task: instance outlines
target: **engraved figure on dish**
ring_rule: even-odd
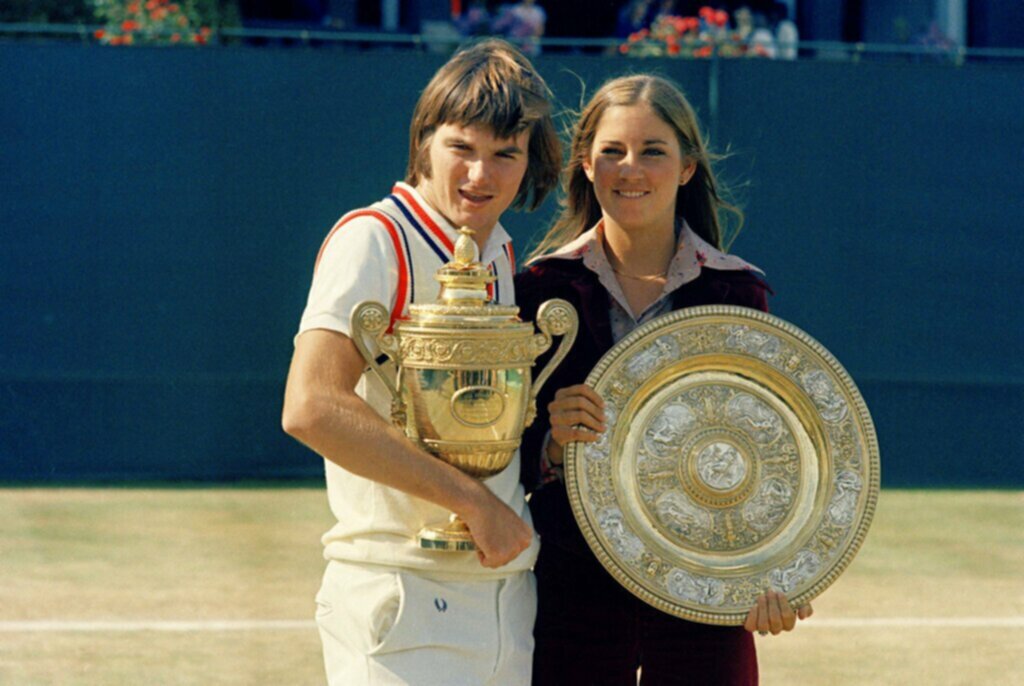
[[[734,426],[746,432],[758,444],[768,444],[778,439],[783,431],[783,424],[779,415],[759,399],[747,393],[738,393],[727,403],[727,415]]]
[[[610,447],[606,441],[603,445],[595,443],[586,444],[584,448],[584,456],[589,460],[604,460],[608,459],[610,452]]]
[[[740,452],[733,445],[723,442],[715,442],[702,449],[697,458],[697,471],[702,481],[713,489],[725,491],[733,488],[743,481],[747,473],[747,464]]]
[[[723,604],[725,600],[724,584],[719,580],[700,576],[696,576],[677,568],[673,568],[669,573],[666,580],[666,584],[668,591],[677,597],[700,605],[719,606]]]
[[[774,589],[788,594],[792,591],[801,583],[814,576],[819,571],[821,564],[819,557],[811,551],[805,549],[800,551],[795,558],[788,566],[772,570],[769,575],[769,581]]]
[[[616,508],[607,508],[597,513],[598,525],[617,552],[626,560],[636,560],[644,553],[644,545],[632,532],[628,530],[625,524],[622,512]]]
[[[626,365],[626,370],[629,375],[638,380],[643,380],[666,361],[678,358],[679,354],[678,343],[670,336],[661,336],[640,352],[633,356]]]
[[[686,404],[675,402],[668,405],[661,410],[650,424],[644,434],[644,443],[648,451],[658,457],[666,457],[678,450],[681,444],[683,436],[694,426],[696,419],[691,409]]]
[[[610,452],[611,444],[612,430],[608,430],[601,434],[596,442],[592,444],[587,444],[587,446],[593,445],[606,456]],[[615,426],[617,415],[615,408],[610,405],[606,408],[605,414],[606,420],[606,425],[610,428]]]
[[[705,538],[710,531],[713,523],[710,513],[694,504],[687,496],[678,491],[668,491],[657,498],[655,502],[655,511],[660,522],[671,531],[682,538]]]
[[[807,373],[803,378],[804,387],[810,395],[815,404],[821,412],[822,417],[828,422],[838,422],[846,417],[848,409],[846,402],[836,390],[829,376],[822,370],[818,369]]]
[[[862,482],[859,476],[851,471],[843,470],[836,476],[835,491],[827,510],[829,516],[837,525],[847,526],[852,523],[856,510],[857,503],[862,486]]]
[[[781,479],[773,478],[762,482],[755,497],[748,502],[743,508],[743,518],[750,527],[762,534],[773,528],[786,514],[793,498],[792,486]]]
[[[732,327],[726,343],[729,347],[738,348],[763,360],[769,361],[777,357],[780,347],[780,343],[777,337],[771,336],[759,331],[752,330],[745,326]]]

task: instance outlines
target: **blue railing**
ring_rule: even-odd
[[[448,46],[458,43],[458,39],[452,35],[417,34],[368,31],[336,31],[310,25],[310,28],[222,28],[210,37],[209,44],[242,41],[278,41],[308,45],[317,44],[387,45],[417,49]],[[856,60],[871,57],[937,58],[956,65],[971,61],[1003,61],[1024,62],[1024,48],[989,48],[967,47],[944,48],[906,44],[848,43],[833,41],[799,41],[795,46],[801,58]],[[78,39],[84,42],[94,42],[93,33],[103,28],[99,25],[74,24],[0,23],[0,38],[27,38]],[[613,38],[577,38],[547,37],[540,40],[541,49],[552,52],[605,51],[612,55],[623,41]],[[791,46],[779,45],[783,49]]]

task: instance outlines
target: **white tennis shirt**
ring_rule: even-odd
[[[393,321],[407,317],[410,303],[435,302],[440,289],[433,274],[450,259],[458,231],[424,201],[413,187],[400,182],[393,187],[391,195],[369,207],[346,214],[334,225],[319,251],[307,304],[301,319],[299,334],[312,329],[328,329],[352,336],[350,316],[355,305],[368,300],[380,303],[391,310]],[[329,460],[324,460],[330,508],[338,521],[323,537],[326,559],[415,569],[443,578],[493,578],[532,568],[540,545],[536,534],[529,548],[506,566],[495,570],[482,567],[474,553],[446,553],[419,549],[414,536],[424,526],[445,522],[450,513],[437,505],[346,471]],[[513,277],[515,269],[511,238],[499,223],[481,252],[481,259],[498,277],[492,289],[495,303],[514,304]],[[485,481],[489,488],[532,526],[519,477],[519,452],[503,472]],[[361,377],[356,392],[390,423],[391,395],[371,372]],[[384,368],[393,375],[395,366],[389,361]]]

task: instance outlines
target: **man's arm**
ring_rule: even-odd
[[[481,564],[493,568],[505,565],[530,545],[532,534],[530,527],[482,483],[414,446],[399,429],[383,419],[354,392],[364,367],[364,361],[351,339],[339,332],[316,329],[304,332],[297,339],[286,387],[282,424],[284,431],[324,457],[356,475],[370,479],[439,505],[459,515],[467,524],[478,548]]]

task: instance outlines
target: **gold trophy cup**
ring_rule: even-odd
[[[565,300],[553,299],[542,304],[537,315],[537,329],[518,318],[519,307],[491,304],[487,286],[498,278],[479,262],[477,248],[470,229],[462,228],[452,260],[434,275],[441,285],[438,303],[410,305],[410,319],[396,322],[392,333],[386,332],[390,314],[384,306],[371,300],[359,304],[352,311],[353,340],[368,364],[392,395],[392,420],[420,447],[471,476],[484,479],[505,470],[520,444],[522,432],[535,418],[537,393],[556,366],[563,360],[577,335],[578,319],[574,308]],[[469,551],[477,549],[464,522],[453,514],[448,522],[423,528],[418,536],[419,547],[447,551]],[[381,368],[364,339],[369,336],[399,368],[394,380]],[[553,357],[534,382],[530,371],[537,357],[550,348],[555,335],[563,338]]]

